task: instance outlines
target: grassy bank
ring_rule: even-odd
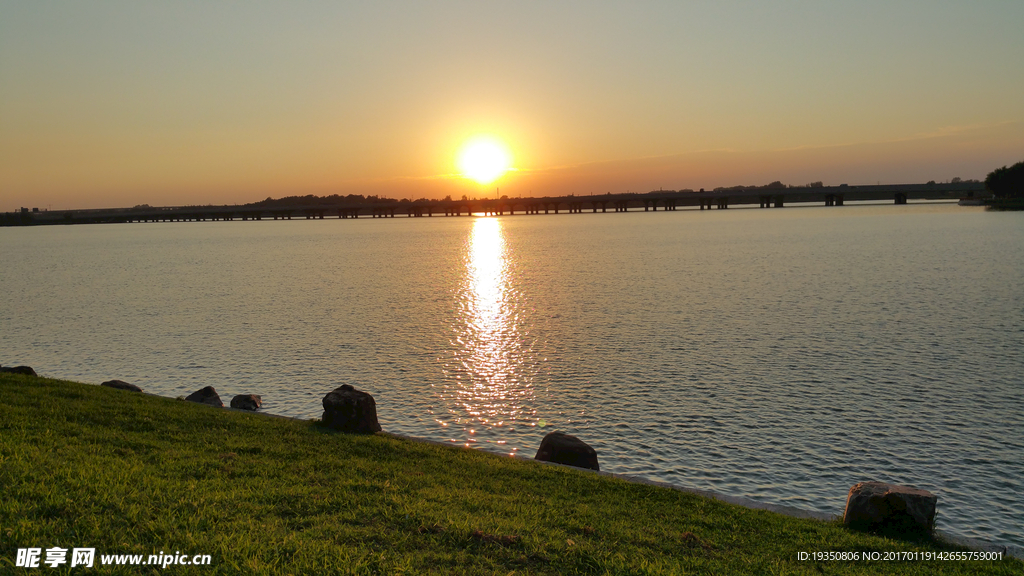
[[[934,551],[954,549],[934,542],[911,543],[848,531],[839,524],[797,519],[738,507],[670,489],[634,484],[581,471],[381,436],[350,436],[323,431],[315,424],[205,407],[185,402],[63,381],[0,373],[0,573],[160,573],[153,567],[58,568],[15,569],[17,548],[95,547],[99,554],[210,554],[210,566],[167,568],[178,574],[689,574],[937,574],[1020,574],[1024,565],[1017,560],[979,561],[799,562],[798,552],[855,551]]]

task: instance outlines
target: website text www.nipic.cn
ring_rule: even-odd
[[[68,548],[53,547],[48,549],[38,548],[18,548],[15,567],[38,568],[44,566],[55,568],[63,566],[91,568],[98,563],[95,548]],[[211,556],[198,554],[192,555],[179,553],[166,554],[162,551],[158,554],[145,555],[111,554],[100,554],[98,565],[157,566],[164,568],[180,565],[210,565],[212,561]]]

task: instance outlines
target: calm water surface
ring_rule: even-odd
[[[544,434],[555,429],[575,434],[597,448],[602,469],[839,515],[853,482],[879,480],[918,486],[939,494],[939,529],[1021,546],[1024,538],[1024,214],[924,204],[543,216],[144,224],[0,229],[0,363],[32,365],[43,375],[92,382],[120,378],[162,395],[178,396],[212,384],[225,399],[240,393],[262,393],[267,412],[309,418],[321,416],[321,397],[340,384],[349,383],[374,394],[384,430],[505,453],[532,456]]]

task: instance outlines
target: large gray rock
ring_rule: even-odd
[[[247,394],[245,395],[237,395],[233,397],[230,403],[231,408],[255,411],[261,407],[262,403],[262,399],[260,395]]]
[[[375,401],[371,395],[346,384],[327,394],[323,399],[324,413],[322,419],[323,424],[329,427],[340,431],[356,433],[374,433],[382,430],[377,419]]]
[[[869,530],[883,529],[898,532],[929,532],[933,529],[937,499],[935,495],[925,490],[879,482],[861,482],[850,488],[843,520],[846,525],[856,529]]]
[[[585,468],[599,471],[599,466],[596,451],[590,446],[576,437],[562,432],[554,431],[544,437],[534,460],[553,462],[581,468]]]
[[[0,367],[0,373],[10,373],[26,375],[31,376],[37,376],[36,372],[30,367],[26,366],[18,366],[14,367]]]
[[[141,388],[137,386],[123,381],[117,380],[111,380],[102,383],[101,386],[108,387],[135,392],[142,392]]]
[[[223,407],[223,404],[215,389],[211,386],[207,386],[191,394],[184,399],[184,400],[199,403],[206,404],[217,407]]]

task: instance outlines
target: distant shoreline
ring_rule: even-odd
[[[739,205],[756,205],[762,208],[780,208],[793,204],[818,204],[840,207],[846,202],[869,201],[888,201],[903,205],[909,200],[958,200],[964,197],[985,197],[984,183],[977,182],[938,184],[789,187],[737,187],[712,191],[664,190],[638,193],[567,196],[478,198],[457,200],[397,200],[382,198],[314,197],[293,197],[239,205],[162,207],[138,206],[131,208],[43,211],[36,208],[22,208],[18,211],[0,214],[0,226],[17,226],[190,221],[277,220],[333,218],[337,219],[454,216],[479,214],[490,215],[521,215],[630,212],[635,211],[674,211],[681,208],[722,209]]]

